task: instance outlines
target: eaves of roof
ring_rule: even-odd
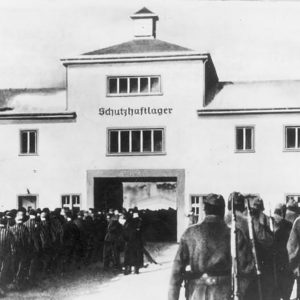
[[[193,60],[204,60],[208,59],[208,54],[199,53],[190,51],[191,52],[174,52],[152,53],[130,54],[100,55],[82,55],[75,57],[69,58],[65,58],[61,59],[64,66],[78,64],[96,64],[103,63],[101,64],[108,63],[126,63],[141,62],[164,61],[170,61]]]
[[[222,116],[243,115],[252,115],[271,114],[275,114],[300,113],[300,107],[284,107],[280,108],[260,108],[238,109],[201,109],[197,110],[198,117],[199,116]]]
[[[77,116],[76,112],[58,112],[56,113],[4,113],[0,114],[0,121],[9,120],[22,120],[20,121],[27,120],[33,121],[36,120],[76,120]]]

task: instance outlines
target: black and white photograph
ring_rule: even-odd
[[[0,0],[0,299],[169,300],[300,300],[300,14],[300,1],[294,1],[110,0]]]

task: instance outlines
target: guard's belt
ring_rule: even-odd
[[[231,277],[230,273],[216,274],[200,273],[190,272],[186,272],[184,276],[184,279],[188,281],[191,280],[197,280],[199,284],[202,284],[210,286],[212,285],[216,285],[224,283],[230,283]]]

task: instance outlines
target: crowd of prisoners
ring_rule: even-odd
[[[141,212],[136,208],[127,210],[123,208],[121,212],[117,210],[97,211],[91,209],[87,211],[74,211],[63,208],[58,208],[52,211],[47,208],[42,209],[27,209],[11,210],[0,213],[0,297],[4,297],[7,290],[21,290],[35,284],[38,277],[48,276],[52,274],[63,276],[66,272],[89,265],[93,263],[102,262],[104,270],[113,270],[128,275],[133,272],[138,275],[140,268],[144,266],[143,255],[147,255],[149,262],[155,262],[149,253],[144,247],[144,240],[142,235],[143,227]],[[123,253],[121,263],[121,253]]]

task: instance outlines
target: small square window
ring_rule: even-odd
[[[115,78],[110,78],[109,81],[109,93],[112,94],[116,94],[118,92],[117,87],[117,80],[119,79]]]
[[[120,88],[120,92],[121,94],[123,93],[127,93],[128,89],[128,82],[127,78],[120,78],[119,81]]]
[[[37,130],[22,130],[20,133],[20,154],[25,155],[32,155],[37,154]]]
[[[296,150],[300,149],[300,126],[295,126],[297,127],[286,127],[285,130],[285,149],[292,150]]]
[[[237,127],[236,130],[236,151],[241,152],[245,152],[254,151],[254,128],[252,127]]]

